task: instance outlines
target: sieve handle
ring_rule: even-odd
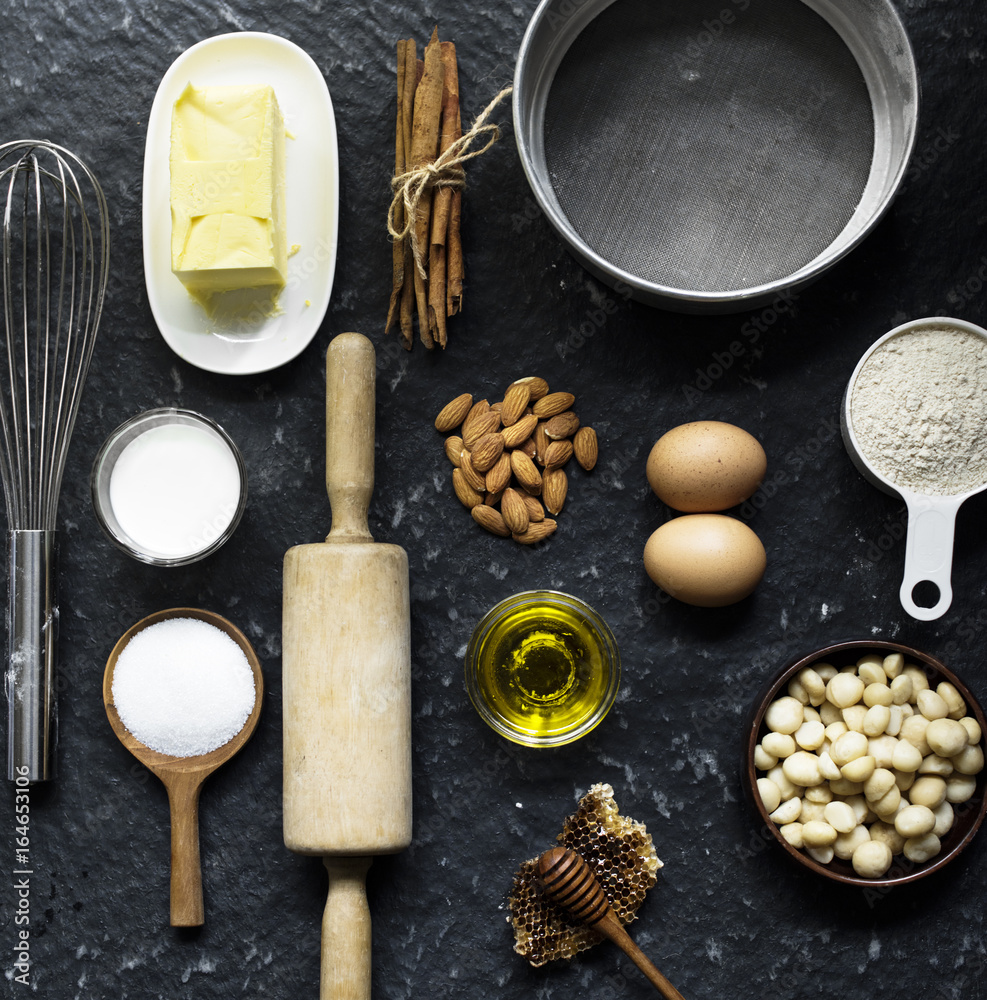
[[[905,557],[904,577],[900,590],[901,605],[913,617],[924,622],[940,618],[948,609],[952,601],[951,570],[955,521],[963,497],[932,497],[903,493],[908,509],[908,518]],[[939,593],[938,601],[931,607],[923,607],[915,603],[913,593],[916,586],[927,581],[935,585]]]
[[[57,610],[55,604],[56,535],[52,530],[13,530],[8,533],[9,576],[8,585],[8,658],[5,682],[8,704],[8,780],[46,781],[53,777],[56,711],[55,686],[55,659],[57,635]]]

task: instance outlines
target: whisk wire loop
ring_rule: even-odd
[[[0,160],[6,192],[3,222],[3,293],[7,380],[0,405],[0,433],[4,451],[0,464],[10,528],[53,530],[67,450],[91,358],[108,279],[108,231],[105,197],[91,172],[69,151],[44,141],[23,141],[0,146]],[[95,198],[95,212],[86,207]]]
[[[108,285],[109,231],[107,203],[98,182],[86,165],[67,149],[45,140],[21,140],[0,145],[0,196],[4,195],[2,241],[3,348],[0,358],[0,418],[0,474],[6,503],[10,550],[10,649],[6,683],[10,708],[8,735],[8,777],[16,766],[26,765],[32,781],[50,778],[54,692],[52,684],[57,607],[53,599],[54,541],[59,496],[70,442],[91,360]]]

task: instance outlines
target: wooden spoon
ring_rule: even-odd
[[[220,615],[200,609],[174,608],[150,615],[131,627],[118,641],[108,659],[103,678],[103,700],[109,723],[122,744],[162,781],[168,791],[171,825],[170,924],[177,927],[201,926],[204,921],[204,912],[199,844],[198,803],[202,784],[209,775],[237,753],[252,735],[260,715],[263,691],[263,678],[259,660],[250,643],[240,630]],[[240,646],[247,658],[254,676],[255,702],[251,713],[241,730],[227,743],[207,753],[189,757],[180,757],[161,753],[148,747],[134,737],[122,722],[112,699],[113,672],[120,653],[135,634],[151,625],[173,618],[190,618],[206,622],[222,630]]]
[[[667,1000],[685,1000],[680,993],[649,960],[634,943],[616,917],[601,886],[579,854],[565,847],[557,847],[542,854],[538,861],[537,870],[545,896],[576,920],[598,931],[623,950]]]

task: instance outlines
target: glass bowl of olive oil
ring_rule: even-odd
[[[473,633],[466,653],[466,686],[471,701],[483,720],[502,736],[517,743],[534,747],[564,746],[589,732],[604,718],[615,700],[620,678],[620,658],[614,637],[604,620],[584,602],[566,593],[541,590],[518,593],[497,604],[484,616]]]

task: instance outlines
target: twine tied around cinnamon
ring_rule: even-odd
[[[391,186],[394,193],[387,217],[388,232],[393,239],[402,240],[409,237],[414,261],[419,274],[424,278],[426,274],[423,262],[423,250],[418,241],[415,224],[416,211],[425,192],[431,189],[446,188],[462,190],[465,186],[465,162],[484,153],[500,139],[499,125],[486,122],[494,108],[514,90],[510,85],[499,92],[475,120],[470,129],[454,142],[432,162],[418,166],[392,178]],[[403,203],[405,210],[405,227],[401,230],[397,229],[395,221],[399,206]],[[484,134],[488,139],[479,149],[469,149]]]

